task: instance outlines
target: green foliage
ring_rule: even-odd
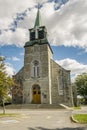
[[[6,70],[6,66],[4,61],[5,59],[5,57],[0,56],[0,101],[4,103],[4,100],[7,98],[10,91],[14,83],[13,79],[7,75]]]
[[[4,62],[5,58],[4,57],[0,57],[0,98],[2,98],[6,96],[7,96],[8,93],[10,88],[12,87],[13,83],[13,79],[7,75],[7,74],[5,70],[5,63]]]
[[[75,81],[77,88],[77,94],[83,96],[86,102],[87,98],[87,73],[83,73],[83,74],[77,76],[76,80]]]
[[[5,103],[12,103],[12,97],[10,96],[9,95],[6,99]]]
[[[87,114],[77,114],[73,115],[74,119],[81,123],[87,123]]]

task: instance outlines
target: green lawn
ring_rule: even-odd
[[[77,107],[72,107],[76,110],[81,109],[81,107],[79,106]]]
[[[7,114],[0,113],[0,117],[12,117],[20,115],[18,114],[12,114],[8,113],[10,114],[6,113]]]
[[[73,115],[74,119],[81,123],[87,123],[87,114],[77,114]]]

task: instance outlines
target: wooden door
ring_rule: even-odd
[[[33,89],[33,103],[36,104],[40,104],[41,102],[41,94],[40,87],[38,86],[34,86]]]

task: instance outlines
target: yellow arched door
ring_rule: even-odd
[[[41,102],[41,91],[39,86],[38,85],[34,85],[32,89],[33,95],[33,103],[36,104],[40,104]]]

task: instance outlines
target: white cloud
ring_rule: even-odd
[[[34,26],[36,16],[37,10],[38,9],[34,8],[30,11],[27,11],[27,16],[24,18],[25,19],[17,23],[17,26],[20,28],[26,28],[27,31],[29,28],[33,28]]]
[[[0,25],[0,29],[2,29],[2,34],[0,36],[0,45],[10,45],[14,44],[18,46],[24,46],[25,42],[29,40],[29,35],[28,28],[30,28],[34,27],[35,19],[37,11],[37,9],[36,8],[32,8],[31,11],[27,11],[27,15],[24,19],[24,20],[18,22],[17,20],[17,28],[15,32],[14,32],[10,30],[9,30],[14,20],[14,18],[18,12],[19,13],[22,12],[27,9],[31,7],[34,7],[35,3],[36,4],[34,0],[32,1],[25,0],[25,3],[23,0],[16,3],[17,2],[13,3],[15,2],[12,0],[7,1],[9,0],[4,1],[4,0],[2,1],[0,7],[2,4],[3,10],[1,7],[2,11],[0,14],[1,17],[2,15],[2,18],[0,22],[1,23]],[[42,14],[44,18],[42,19],[45,19],[49,17],[55,12],[53,6],[55,4],[51,3],[46,3],[41,10]],[[7,2],[7,6],[8,5],[6,8],[5,2]],[[41,3],[43,2],[47,2],[45,1],[41,1]],[[44,11],[46,10],[48,9],[48,11]],[[19,7],[23,6],[22,7],[22,8]],[[45,22],[42,23],[45,24]],[[5,8],[5,12],[4,11]],[[12,12],[11,10],[12,8]],[[2,13],[3,11],[4,13]],[[13,8],[14,7],[16,8]]]
[[[33,0],[24,0],[26,1],[22,0],[17,0],[19,1],[11,0],[0,0],[0,7],[1,11],[0,12],[0,16],[4,17],[8,16],[6,17],[13,15],[18,12],[18,13],[26,9],[27,8],[32,7],[37,3]]]
[[[10,76],[14,75],[16,71],[15,70],[11,64],[10,63],[6,63],[6,74],[7,72],[8,76]]]
[[[26,43],[24,42],[28,40],[28,30],[21,28],[17,28],[15,32],[10,31],[12,30],[4,31],[3,33],[0,37],[0,41],[1,43],[0,44],[3,45],[8,44],[9,45],[16,44],[18,46],[22,46]]]
[[[12,60],[15,61],[19,61],[21,60],[17,57],[12,57]]]
[[[86,72],[87,72],[87,65],[84,64],[79,62],[74,59],[73,59],[65,58],[67,59],[59,60],[60,61],[56,60],[57,63],[63,67],[68,70],[72,70],[71,71],[72,80],[74,81],[75,77],[80,74]]]
[[[41,9],[42,18],[43,23],[45,24],[47,28],[49,33],[49,39],[51,44],[55,45],[74,46],[74,47],[78,46],[85,49],[86,53],[87,51],[87,11],[87,1],[85,0],[69,0],[69,2],[68,2],[58,10],[55,11],[54,8],[54,2],[45,3]],[[22,21],[18,22],[16,32],[12,32],[11,30],[5,31],[2,32],[2,35],[0,35],[0,41],[2,45],[7,44],[15,44],[18,46],[23,46],[24,44],[28,39],[28,28],[30,28],[34,26],[35,19],[36,15],[36,8],[32,8],[32,10],[27,12],[27,16]],[[17,15],[15,14],[20,13],[27,9],[35,6],[36,2],[35,0],[19,0],[16,2],[13,0],[1,0],[0,3],[0,26],[1,30],[2,28],[6,29],[9,28],[14,19],[13,18]],[[44,0],[42,1],[38,1],[41,2],[45,2]]]
[[[50,23],[48,26],[49,27],[52,34],[50,36],[50,41],[53,41],[53,44],[57,45],[74,46],[78,46],[82,48],[87,49],[87,21],[86,23],[87,19],[87,15],[86,11],[87,7],[87,1],[83,0],[70,0],[66,5],[61,8],[59,12],[57,11],[55,12],[53,16],[51,16],[51,19],[50,17],[48,24],[50,21],[51,25],[51,29],[50,27]]]
[[[9,25],[13,22],[13,18],[11,17],[12,18],[6,17],[4,18],[0,18],[0,29],[7,29]]]

